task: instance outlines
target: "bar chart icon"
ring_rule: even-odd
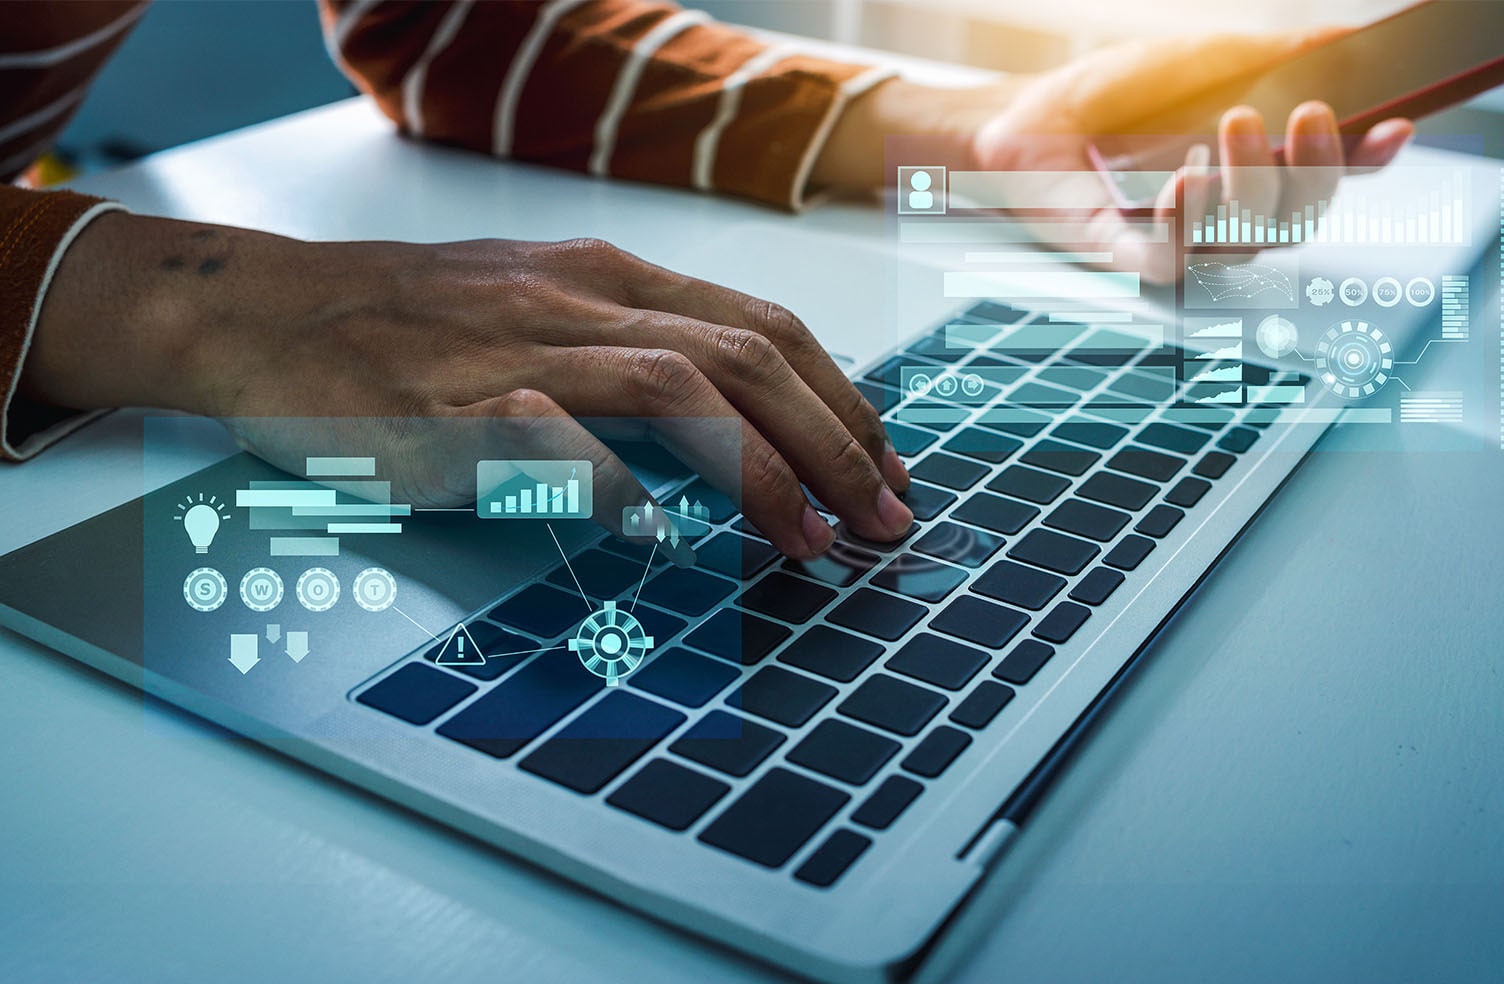
[[[1466,340],[1469,336],[1470,318],[1470,299],[1469,280],[1467,276],[1448,275],[1442,277],[1442,339]]]
[[[484,460],[477,463],[477,516],[486,519],[588,519],[592,517],[592,463],[587,460]]]

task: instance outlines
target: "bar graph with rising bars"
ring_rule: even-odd
[[[1436,188],[1402,203],[1386,197],[1373,197],[1356,190],[1335,201],[1321,201],[1286,214],[1268,215],[1243,208],[1236,199],[1187,224],[1185,245],[1291,245],[1306,243],[1385,245],[1468,245],[1470,236],[1465,197],[1469,184],[1468,171],[1454,168],[1436,182]]]
[[[592,463],[587,460],[497,460],[477,462],[477,515],[484,519],[589,519],[592,514]]]

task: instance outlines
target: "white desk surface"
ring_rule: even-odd
[[[999,869],[1013,901],[956,973],[960,981],[1494,981],[1504,961],[1504,678],[1498,586],[1504,582],[1504,454],[1481,436],[1474,451],[1349,452],[1354,436],[1339,432],[1310,460],[1157,643],[1149,661]],[[215,730],[12,634],[0,632],[0,979],[134,981],[680,981],[769,979],[771,971],[644,919],[419,818]],[[826,207],[799,218],[671,190],[616,185],[407,144],[362,103],[345,103],[182,149],[83,184],[145,211],[240,223],[317,238],[599,237],[790,303],[838,350],[862,357],[883,343],[867,326],[863,284],[880,283],[887,267],[861,249],[830,250],[826,235],[884,236],[880,212],[859,205]],[[24,466],[0,468],[0,552],[59,529],[140,491],[140,460],[127,415],[115,415]],[[809,252],[757,250],[793,227],[812,236]],[[1432,359],[1433,371],[1454,371],[1465,352],[1496,354],[1487,343]],[[738,263],[705,246],[730,237],[747,245]]]

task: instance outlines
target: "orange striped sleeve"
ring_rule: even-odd
[[[50,148],[82,102],[93,79],[147,8],[144,0],[43,1],[9,5],[0,34],[0,459],[16,460],[28,456],[90,418],[66,409],[45,407],[26,400],[18,394],[21,371],[49,282],[69,245],[92,217],[117,206],[71,192],[36,192],[6,185]]]
[[[401,128],[415,136],[494,154],[592,173],[718,191],[792,208],[803,205],[810,169],[845,103],[891,73],[775,48],[740,31],[710,22],[704,14],[654,0],[430,1],[321,0],[326,39],[337,61]]]

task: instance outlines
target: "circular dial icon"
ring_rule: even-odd
[[[1283,358],[1295,350],[1298,340],[1298,331],[1295,325],[1285,317],[1278,315],[1271,315],[1260,322],[1256,332],[1256,342],[1261,351],[1270,358],[1275,359]]]
[[[586,619],[568,645],[569,650],[576,653],[587,670],[605,679],[608,686],[617,686],[620,678],[636,668],[654,644],[653,638],[646,635],[644,629],[634,616],[617,608],[615,601],[606,601],[603,608]]]
[[[1364,321],[1346,321],[1328,330],[1317,346],[1316,366],[1323,383],[1338,396],[1350,399],[1364,398],[1373,395],[1388,381],[1394,365],[1392,345],[1381,330]]]
[[[391,573],[377,566],[361,571],[355,578],[353,589],[353,597],[360,607],[371,612],[380,612],[390,607],[395,602],[396,584]]]
[[[244,604],[253,611],[262,612],[270,611],[278,606],[283,598],[284,586],[280,576],[269,568],[259,567],[251,570],[243,578],[240,584],[240,595]]]
[[[185,580],[183,587],[184,598],[191,607],[198,611],[205,612],[214,611],[224,603],[228,595],[227,582],[221,573],[214,569],[205,567],[192,571]]]
[[[326,611],[337,602],[340,592],[339,581],[329,569],[315,567],[306,571],[300,576],[296,585],[296,593],[299,601],[308,611],[319,612]]]

